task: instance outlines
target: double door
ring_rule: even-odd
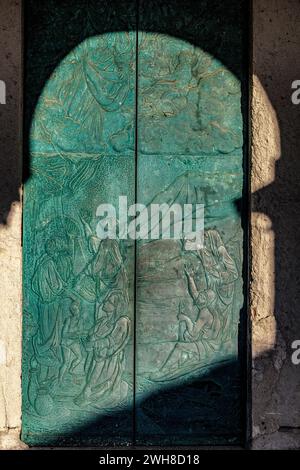
[[[49,1],[28,2],[26,8],[26,116],[28,151],[24,206],[23,439],[31,445],[118,445],[143,444],[180,445],[241,443],[243,438],[242,362],[244,238],[243,234],[244,146],[243,92],[246,80],[243,1],[231,1],[229,5],[203,1],[91,1],[61,2]],[[175,237],[175,214],[170,215],[170,237],[161,228],[162,212],[158,214],[158,231],[151,217],[151,209],[165,207],[182,209],[179,222],[184,220],[184,207],[192,208],[192,222],[198,231],[203,228],[195,220],[195,207],[204,207],[203,232],[196,245],[184,235]]]

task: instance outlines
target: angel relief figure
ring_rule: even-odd
[[[235,262],[229,254],[217,230],[210,230],[206,231],[204,248],[197,250],[197,258],[200,263],[201,281],[198,288],[194,269],[186,267],[185,271],[189,293],[198,312],[194,322],[180,304],[178,317],[179,323],[179,336],[178,341],[158,373],[152,374],[151,380],[158,381],[170,380],[195,370],[222,349],[223,344],[228,340],[228,331],[231,325],[234,294],[234,284],[238,277],[238,273]]]
[[[74,402],[78,405],[96,402],[99,407],[112,406],[115,404],[119,404],[126,399],[128,391],[128,384],[123,378],[123,373],[125,369],[125,357],[124,350],[128,342],[130,335],[130,319],[123,313],[124,304],[121,292],[111,292],[105,299],[102,307],[103,315],[95,324],[90,331],[86,341],[85,347],[88,354],[85,365],[86,377],[86,381],[83,389],[79,396],[75,398]]]
[[[90,226],[82,216],[81,218],[84,227],[89,250],[91,257],[86,266],[74,281],[74,291],[82,298],[87,301],[95,304],[95,320],[101,316],[101,308],[104,299],[108,293],[114,290],[118,290],[122,292],[125,300],[128,304],[128,280],[123,258],[120,250],[120,246],[118,240],[108,239],[101,240],[97,237],[93,235],[93,232]]]

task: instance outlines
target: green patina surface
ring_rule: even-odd
[[[242,438],[241,374],[239,345],[241,310],[243,306],[243,235],[240,210],[243,191],[243,131],[242,98],[243,69],[242,2],[209,10],[207,1],[186,2],[184,12],[182,2],[130,1],[118,6],[106,1],[75,1],[70,6],[53,0],[45,2],[27,2],[27,24],[30,28],[26,59],[27,111],[29,154],[29,176],[25,186],[24,235],[23,439],[32,445],[179,444],[213,444],[240,443]],[[96,208],[102,203],[118,204],[119,195],[128,196],[128,203],[205,204],[205,241],[203,249],[188,251],[183,240],[139,240],[136,247],[132,240],[98,240]],[[220,28],[221,15],[228,15],[228,24]]]

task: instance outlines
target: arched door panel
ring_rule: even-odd
[[[244,254],[244,132],[243,97],[246,80],[243,2],[232,2],[229,8],[216,2],[214,10],[201,0],[188,2],[128,1],[120,3],[101,1],[62,3],[54,1],[28,2],[26,9],[27,40],[26,57],[26,136],[28,144],[27,178],[24,199],[23,439],[31,445],[107,445],[152,444],[181,445],[241,443],[243,438],[242,361],[244,288],[243,284]],[[152,204],[184,207],[204,204],[204,246],[191,248],[185,237],[152,236],[150,219],[144,224],[142,241],[120,232],[124,206],[120,207],[120,196],[127,197],[127,208],[136,203],[143,204],[150,218]],[[99,237],[104,216],[112,238]]]

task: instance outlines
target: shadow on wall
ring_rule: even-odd
[[[0,28],[0,39],[1,43],[0,60],[0,224],[6,224],[13,206],[18,204],[20,197],[21,176],[22,172],[21,145],[21,124],[22,120],[20,102],[20,89],[22,86],[20,56],[20,24],[21,8],[18,1],[14,2],[2,1],[0,7],[1,11]]]

